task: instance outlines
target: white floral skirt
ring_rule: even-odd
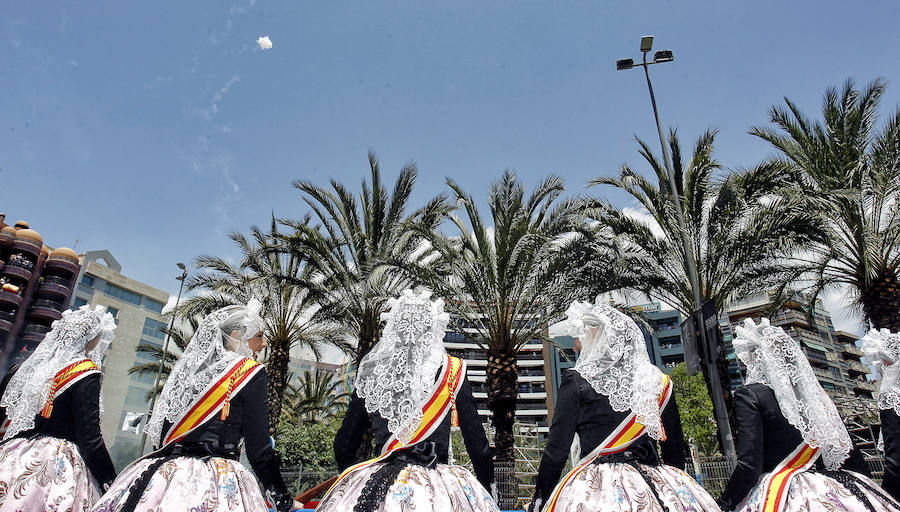
[[[869,512],[869,508],[852,490],[833,478],[813,471],[807,471],[797,475],[792,479],[785,505],[784,512],[826,511],[831,512]],[[888,511],[900,511],[900,504],[893,500],[870,479],[857,473],[847,472],[863,482],[863,484],[856,483],[855,487],[869,503],[875,512]],[[735,510],[743,512],[755,512],[761,510],[764,490],[761,484],[767,475],[763,475],[756,486]]]
[[[76,444],[62,439],[44,436],[31,439],[13,439],[0,446],[0,511],[33,512],[82,512],[90,510],[99,496],[95,481],[87,469]]]
[[[155,471],[137,504],[134,512],[204,511],[264,512],[268,510],[257,480],[251,472],[239,463],[229,459],[214,457],[206,459],[187,457],[177,457],[164,463]],[[135,463],[124,470],[94,508],[93,512],[119,512],[127,500],[131,485],[155,460],[145,459]]]
[[[398,475],[388,489],[384,502],[378,512],[412,511],[498,512],[498,508],[490,494],[466,468],[454,465],[438,464],[432,469],[416,465],[407,465]],[[381,468],[383,464],[372,464],[345,477],[316,508],[317,512],[347,512],[352,511],[370,477]]]
[[[622,463],[603,463],[590,465],[582,471],[562,489],[555,510],[561,512],[569,511],[638,512],[715,512],[720,510],[715,501],[696,481],[685,472],[674,467],[662,465],[654,466],[638,464],[647,479],[633,465]]]

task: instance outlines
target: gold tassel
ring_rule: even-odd
[[[230,413],[230,398],[231,397],[227,398],[223,405],[220,417],[222,421],[226,420]]]
[[[41,416],[46,419],[50,417],[52,413],[53,407],[52,399],[48,399],[45,404],[41,411]]]

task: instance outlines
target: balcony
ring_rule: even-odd
[[[57,283],[49,281],[45,278],[44,280],[38,289],[39,296],[51,298],[57,298],[64,301],[69,295],[69,287]]]
[[[50,331],[51,327],[44,325],[31,323],[26,325],[23,329],[23,333],[28,333],[45,334]]]
[[[13,242],[13,251],[19,251],[28,253],[33,255],[36,257],[40,256],[41,253],[42,245],[38,244],[34,241],[20,238]]]
[[[17,308],[24,302],[24,298],[14,293],[2,290],[0,290],[0,304],[11,305]]]
[[[52,257],[46,261],[45,268],[59,270],[61,270],[71,275],[76,275],[79,269],[79,265],[67,259],[59,257]]]
[[[15,240],[15,236],[8,232],[0,232],[0,247],[8,247],[12,246]]]
[[[36,305],[29,310],[29,318],[42,319],[53,321],[62,318],[62,314],[61,311],[50,307]],[[41,302],[40,300],[36,302]]]
[[[10,332],[12,327],[12,323],[9,321],[2,319],[0,319],[0,333],[8,333]]]
[[[858,373],[865,375],[870,373],[870,369],[865,365],[857,361],[848,361],[848,371]]]
[[[862,390],[870,392],[874,392],[878,390],[878,385],[873,381],[861,380],[857,379],[853,379],[852,384],[852,388],[856,390]]]
[[[842,348],[842,352],[849,355],[856,356],[856,358],[861,358],[864,354],[862,350],[854,345],[850,344],[844,344]]]
[[[45,335],[44,333],[35,333],[24,333],[22,337],[22,341],[28,344],[33,344],[35,345],[40,343],[44,339]]]
[[[7,262],[3,269],[3,272],[5,275],[18,277],[26,282],[30,282],[32,275],[32,271],[17,265],[11,262]]]

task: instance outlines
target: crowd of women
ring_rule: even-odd
[[[864,338],[863,351],[880,370],[881,448],[886,456],[882,487],[869,478],[866,463],[798,345],[779,327],[749,320],[735,330],[734,351],[747,368],[746,383],[734,393],[738,460],[724,493],[716,500],[684,471],[685,447],[672,380],[650,362],[641,330],[631,318],[610,305],[575,301],[568,310],[564,328],[576,339],[577,360],[560,385],[552,424],[537,477],[531,511],[711,511],[774,512],[797,511],[900,511],[900,334],[874,330]],[[113,339],[116,322],[102,307],[67,311],[29,358],[8,373],[0,384],[0,511],[164,512],[169,511],[288,511],[302,506],[289,495],[268,430],[265,368],[255,360],[266,345],[256,300],[244,306],[227,306],[205,317],[173,369],[145,428],[156,448],[116,474],[100,432],[103,355]],[[381,341],[359,362],[354,391],[343,423],[334,440],[335,458],[342,470],[316,508],[322,511],[497,511],[492,452],[478,415],[463,360],[447,355],[442,342],[449,320],[442,301],[432,299],[427,291],[408,291],[389,301]],[[449,462],[451,417],[456,418],[475,473]],[[358,463],[360,447],[373,439],[379,456]],[[572,448],[579,450],[571,470],[562,474]],[[253,472],[237,461],[244,452]]]

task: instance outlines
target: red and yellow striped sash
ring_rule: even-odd
[[[762,504],[762,512],[781,512],[785,506],[791,482],[794,476],[810,468],[817,461],[820,449],[811,447],[804,442],[783,460],[766,479],[765,486],[765,498]]]
[[[51,384],[51,389],[44,406],[41,411],[41,417],[48,418],[51,416],[55,397],[82,379],[92,374],[101,372],[96,364],[89,358],[74,362],[61,370],[55,375]]]
[[[645,426],[636,421],[636,416],[633,411],[614,431],[610,433],[604,441],[562,478],[551,495],[544,512],[554,512],[562,490],[571,482],[588,466],[601,456],[625,450],[645,432]],[[663,375],[663,389],[659,398],[659,404],[660,412],[664,409],[672,394],[672,387],[671,380],[667,375]]]
[[[210,419],[213,415],[224,407],[231,394],[236,392],[246,384],[249,380],[262,366],[254,360],[247,358],[243,358],[222,375],[220,379],[213,383],[180,420],[174,424],[165,437],[162,446],[178,441]]]
[[[369,466],[386,458],[396,451],[410,447],[426,439],[437,429],[453,406],[457,392],[465,376],[465,364],[463,360],[448,355],[441,375],[437,382],[431,397],[422,408],[422,417],[410,440],[404,443],[394,435],[385,444],[380,456],[351,466],[342,472],[322,499],[323,502],[338,483],[351,473]]]

